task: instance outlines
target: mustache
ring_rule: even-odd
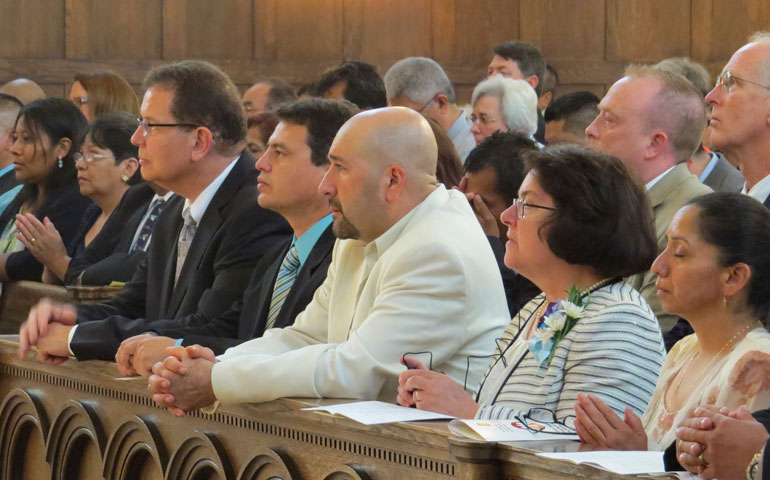
[[[331,198],[327,201],[329,201],[330,208],[331,207],[337,210],[342,211],[342,209],[341,204],[336,200]]]

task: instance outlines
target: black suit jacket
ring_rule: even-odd
[[[217,354],[223,353],[226,349],[253,338],[261,337],[264,333],[274,286],[281,264],[292,242],[289,241],[265,254],[256,268],[242,299],[233,305],[223,314],[200,326],[187,328],[178,328],[165,321],[156,322],[151,325],[153,330],[161,335],[177,338],[183,338],[183,345],[199,344],[210,348]],[[318,239],[298,274],[296,279],[282,306],[274,324],[274,328],[281,328],[292,325],[297,315],[302,312],[313,297],[315,291],[325,280],[332,255],[335,239],[330,225]]]
[[[13,168],[0,177],[0,195],[7,192],[13,188],[19,185],[20,183],[16,178],[14,169]]]
[[[154,195],[152,188],[146,183],[141,183],[126,190],[119,203],[98,234],[87,247],[70,261],[64,280],[67,285],[77,284],[82,272],[82,285],[107,285],[113,281],[125,282],[131,279],[139,263],[146,255],[142,250],[128,254],[134,234],[146,211],[148,205]]]
[[[69,345],[78,359],[97,359],[112,360],[122,340],[148,330],[151,322],[163,319],[173,319],[181,326],[187,326],[202,318],[213,318],[222,313],[242,296],[255,265],[266,251],[287,238],[290,228],[283,218],[258,206],[253,155],[244,152],[214,196],[200,221],[178,280],[174,287],[178,236],[183,223],[181,214],[185,199],[176,195],[170,200],[158,219],[146,257],[139,265],[132,279],[119,294],[106,303],[77,306],[78,327]]]

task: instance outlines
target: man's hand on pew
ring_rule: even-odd
[[[49,328],[49,323],[56,323],[64,325],[75,325],[77,316],[76,310],[72,305],[55,302],[44,297],[40,302],[31,308],[28,317],[27,321],[23,323],[20,330],[19,345],[19,357],[24,359],[31,346],[38,345],[38,342],[41,337],[47,335]],[[65,348],[67,347],[66,338],[65,340]]]
[[[175,415],[182,416],[185,412],[213,404],[216,400],[211,381],[211,369],[217,361],[213,351],[204,347],[196,345],[188,347],[171,347],[167,349],[168,355],[163,361],[155,364],[148,382],[148,388],[153,394],[153,400],[161,406],[166,408]]]
[[[37,357],[40,362],[56,365],[63,363],[68,359],[70,354],[68,344],[69,333],[73,326],[56,323],[52,323],[48,328],[46,333],[39,337],[37,347],[38,354]]]

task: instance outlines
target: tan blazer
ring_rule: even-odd
[[[691,174],[684,163],[680,163],[659,180],[648,192],[653,212],[659,254],[665,249],[667,241],[666,234],[667,229],[673,217],[682,206],[693,198],[713,192],[711,188],[702,184],[696,176]],[[675,315],[665,314],[662,310],[660,301],[656,294],[655,282],[658,276],[648,271],[626,278],[626,281],[639,291],[651,307],[658,319],[663,333],[669,331],[676,323],[677,319]]]

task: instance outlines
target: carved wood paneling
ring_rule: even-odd
[[[61,58],[64,53],[64,0],[0,0],[0,57],[19,58]]]
[[[135,418],[122,424],[112,435],[107,446],[104,462],[103,478],[118,480],[123,480],[139,478],[161,478],[168,462],[168,455],[161,436],[152,422],[139,417]]]
[[[215,435],[201,432],[196,432],[198,434],[184,441],[174,453],[170,461],[166,476],[166,480],[196,480],[200,478],[226,480],[234,479],[233,470],[226,452]]]
[[[280,453],[272,449],[267,449],[257,453],[253,459],[245,466],[238,476],[238,480],[300,480],[300,476],[297,474],[296,469],[288,455]]]
[[[92,405],[88,403],[75,400],[67,401],[51,427],[48,435],[46,460],[51,466],[53,480],[65,480],[80,478],[97,478],[101,473],[102,460],[106,445],[106,437],[100,420]]]
[[[363,467],[355,465],[347,465],[336,470],[323,477],[323,480],[370,480],[371,478]]]
[[[607,10],[606,33],[607,38],[606,59],[611,61],[618,60],[629,62],[655,62],[668,57],[690,55],[690,35],[691,19],[690,14],[691,0],[607,0]]]
[[[46,462],[45,449],[45,439],[48,433],[48,420],[40,401],[35,394],[31,394],[21,389],[15,389],[7,395],[0,410],[0,479],[22,478],[25,472],[28,478],[43,478],[51,474]]]
[[[201,58],[246,59],[252,58],[253,46],[253,4],[251,0],[164,0],[163,5],[162,23],[163,27],[163,59]]]

